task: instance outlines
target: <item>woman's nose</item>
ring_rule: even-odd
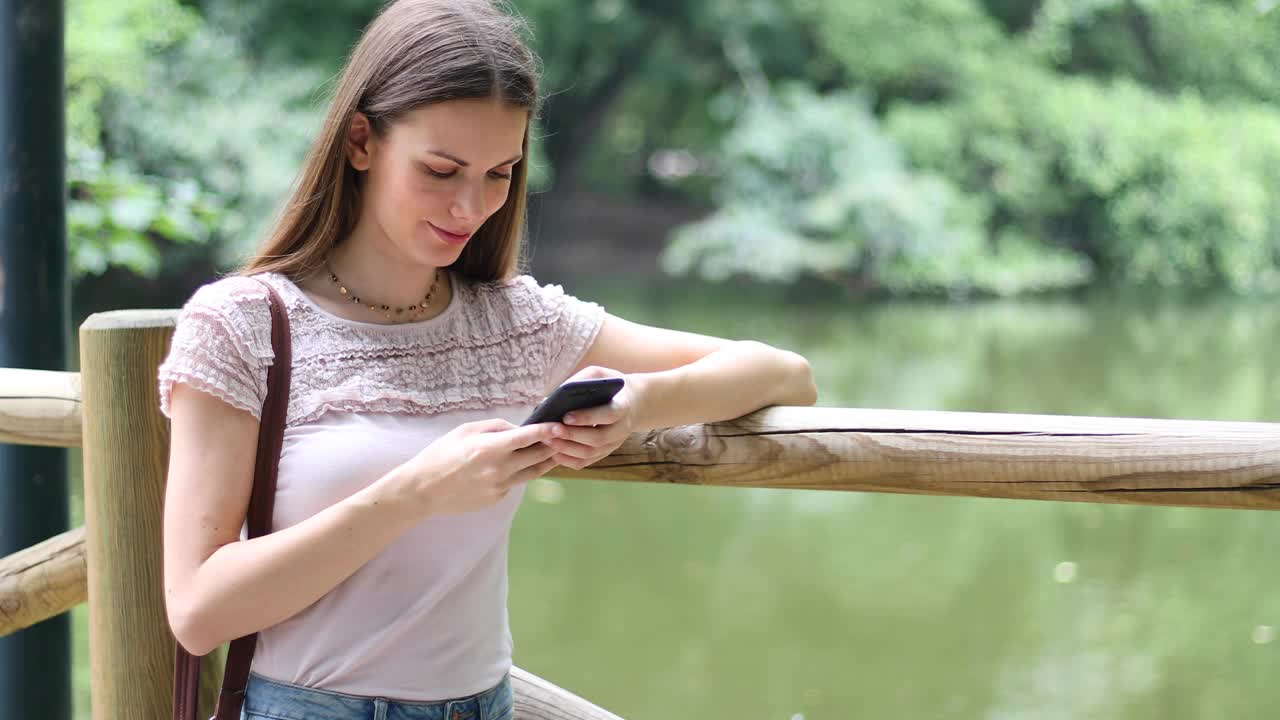
[[[471,221],[477,219],[483,214],[483,188],[475,188],[467,185],[455,195],[453,204],[452,213],[457,219]]]

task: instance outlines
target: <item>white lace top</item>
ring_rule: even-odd
[[[286,303],[292,334],[293,374],[287,426],[306,424],[328,411],[379,412],[416,415],[535,402],[566,378],[596,333],[604,313],[598,305],[577,300],[557,285],[541,286],[527,274],[506,282],[469,285],[452,273],[454,296],[443,313],[424,321],[393,326],[342,319],[321,309],[294,284],[276,273],[259,276],[273,285]],[[160,372],[161,407],[167,415],[170,384],[179,380],[260,417],[272,355],[267,293],[258,278],[231,276],[201,287],[182,310],[170,353]]]
[[[169,353],[159,372],[160,403],[167,416],[173,383],[183,383],[260,417],[271,356],[269,305],[263,281],[271,283],[285,302],[292,332],[292,382],[273,518],[275,531],[296,524],[367,486],[461,423],[498,416],[518,424],[544,395],[570,375],[598,333],[605,311],[524,275],[505,282],[470,284],[454,273],[452,301],[440,315],[413,324],[385,325],[346,320],[321,309],[284,275],[267,274],[254,277],[228,277],[201,287],[182,310]],[[478,512],[429,518],[416,526],[324,597],[295,616],[260,633],[252,671],[277,680],[353,694],[422,701],[461,697],[492,687],[511,666],[512,645],[506,612],[508,534],[522,492],[512,492],[499,504]]]

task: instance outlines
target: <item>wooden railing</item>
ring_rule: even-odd
[[[612,455],[586,470],[557,472],[562,476],[609,480],[745,487],[792,488],[1225,508],[1280,509],[1280,424],[1001,414],[774,407],[728,422],[672,428],[633,436]],[[81,374],[0,369],[0,441],[67,447],[84,444],[85,526],[0,560],[0,637],[89,601],[93,719],[97,720],[168,717],[173,644],[164,613],[160,572],[160,528],[168,435],[167,423],[158,411],[156,370],[167,349],[176,315],[171,311],[122,311],[91,316],[80,329]],[[617,717],[549,683],[516,670],[517,718],[604,719]],[[206,708],[219,681],[221,654],[212,654],[205,669]]]
[[[574,476],[612,480],[728,486],[809,489],[1243,509],[1280,509],[1280,424],[979,413],[775,407],[729,422],[676,428],[633,437],[609,457]]]

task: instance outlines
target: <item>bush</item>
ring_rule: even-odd
[[[992,76],[955,100],[929,106],[899,105],[886,119],[890,133],[902,143],[914,166],[946,176],[970,193],[987,195],[991,202],[990,233],[1010,232],[1052,248],[1071,250],[1094,261],[1104,277],[1118,282],[1164,286],[1222,286],[1243,292],[1280,289],[1280,113],[1258,105],[1209,106],[1192,90],[1173,96],[1160,95],[1124,78],[1106,82],[1085,78],[1064,78],[1031,69]]]
[[[813,274],[847,286],[903,293],[972,293],[1005,294],[1078,285],[1089,278],[1087,263],[1065,252],[1039,252],[1026,238],[1008,232],[989,242],[984,231],[987,208],[937,175],[906,170],[896,143],[882,131],[863,97],[848,93],[820,96],[803,87],[790,87],[775,98],[750,108],[726,137],[717,157],[721,167],[716,193],[719,210],[707,219],[678,230],[664,257],[664,268],[673,273],[695,272],[714,281],[741,273],[772,281],[791,281],[803,274]]]

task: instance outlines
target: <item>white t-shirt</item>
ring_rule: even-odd
[[[282,274],[225,278],[201,287],[182,310],[169,353],[159,373],[161,407],[167,416],[172,385],[178,381],[260,416],[272,354],[266,281],[280,293],[288,312],[292,336],[291,390],[273,514],[273,530],[294,525],[369,485],[461,423],[498,417],[518,424],[547,392],[568,378],[598,333],[605,313],[600,306],[566,295],[558,285],[542,286],[526,275],[504,282],[469,283],[454,272],[452,302],[439,316],[412,324],[384,325],[347,320],[325,312]],[[507,543],[512,520],[523,495],[522,488],[484,511],[424,519],[310,607],[259,633],[252,671],[274,680],[357,695],[426,702],[470,695],[495,685],[511,667],[512,643],[507,614]]]

